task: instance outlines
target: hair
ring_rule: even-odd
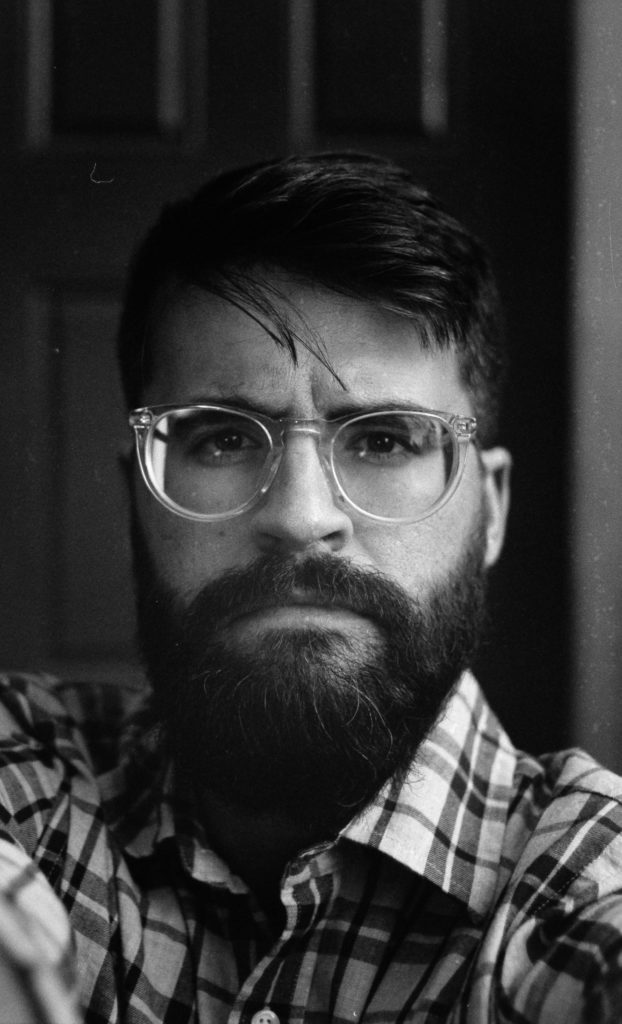
[[[207,182],[193,197],[167,206],[136,252],[130,272],[119,334],[119,355],[124,392],[130,408],[138,405],[153,368],[149,328],[171,286],[191,284],[230,302],[258,321],[278,344],[285,346],[296,361],[297,345],[308,347],[328,366],[320,341],[295,330],[296,310],[289,316],[271,271],[278,271],[348,296],[368,300],[411,321],[424,347],[457,352],[462,381],[472,397],[481,445],[491,444],[496,434],[506,360],[501,306],[489,259],[482,245],[403,169],[386,160],[369,155],[332,153],[279,159],[224,173]]]

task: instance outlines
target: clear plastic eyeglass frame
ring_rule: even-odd
[[[129,424],[134,433],[138,460],[143,479],[150,493],[167,509],[185,518],[197,521],[212,522],[233,518],[246,512],[256,505],[267,492],[276,476],[285,447],[287,436],[291,434],[307,434],[315,437],[323,465],[333,492],[341,502],[358,514],[372,520],[389,525],[412,524],[427,518],[440,509],[455,493],[463,473],[469,444],[473,441],[477,426],[475,418],[419,408],[393,408],[356,414],[332,420],[316,419],[272,418],[257,412],[252,413],[235,407],[210,404],[189,405],[159,405],[135,409],[129,415]],[[370,512],[356,504],[347,494],[340,483],[333,456],[334,442],[343,427],[382,415],[421,415],[437,421],[447,429],[453,447],[452,468],[443,491],[437,500],[423,511],[412,515],[396,517],[383,516]],[[255,492],[243,503],[229,512],[204,513],[185,508],[173,500],[158,485],[151,454],[155,432],[162,418],[176,412],[187,414],[195,412],[219,412],[238,415],[259,426],[265,437],[270,450]]]

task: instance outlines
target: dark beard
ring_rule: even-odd
[[[297,562],[269,556],[209,583],[187,608],[159,582],[140,534],[135,539],[139,632],[144,659],[154,690],[154,712],[162,726],[162,738],[186,788],[189,782],[198,796],[206,789],[227,803],[252,812],[266,812],[327,836],[339,830],[371,801],[390,776],[403,777],[462,671],[468,666],[481,635],[485,604],[484,537],[481,523],[454,573],[420,600],[413,599],[400,587],[379,572],[359,568],[344,558],[326,555]],[[371,619],[381,630],[370,637],[349,637],[341,631],[315,628],[263,630],[260,639],[232,648],[222,636],[228,620],[270,603],[285,603],[297,588],[316,595],[318,602],[335,602]]]

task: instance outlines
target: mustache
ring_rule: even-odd
[[[283,604],[300,603],[342,608],[372,619],[382,627],[392,631],[411,620],[416,600],[378,570],[354,565],[349,559],[327,555],[312,555],[301,561],[268,555],[259,558],[246,567],[231,570],[205,585],[186,610],[189,628],[193,628],[199,619],[213,627],[223,626],[233,619],[266,608]]]

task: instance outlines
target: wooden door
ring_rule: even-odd
[[[565,742],[568,651],[566,480],[569,77],[570,32],[564,0],[502,4],[488,0],[131,0],[1,0],[0,180],[2,191],[0,344],[3,604],[0,625],[0,660],[9,667],[44,668],[80,676],[136,672],[125,498],[116,455],[129,441],[112,352],[122,282],[132,246],[166,199],[181,195],[217,169],[291,150],[354,148],[387,153],[410,167],[492,246],[506,300],[515,367],[504,436],[515,455],[515,494],[507,553],[493,584],[493,635],[477,666],[493,702],[519,742],[534,749]]]

